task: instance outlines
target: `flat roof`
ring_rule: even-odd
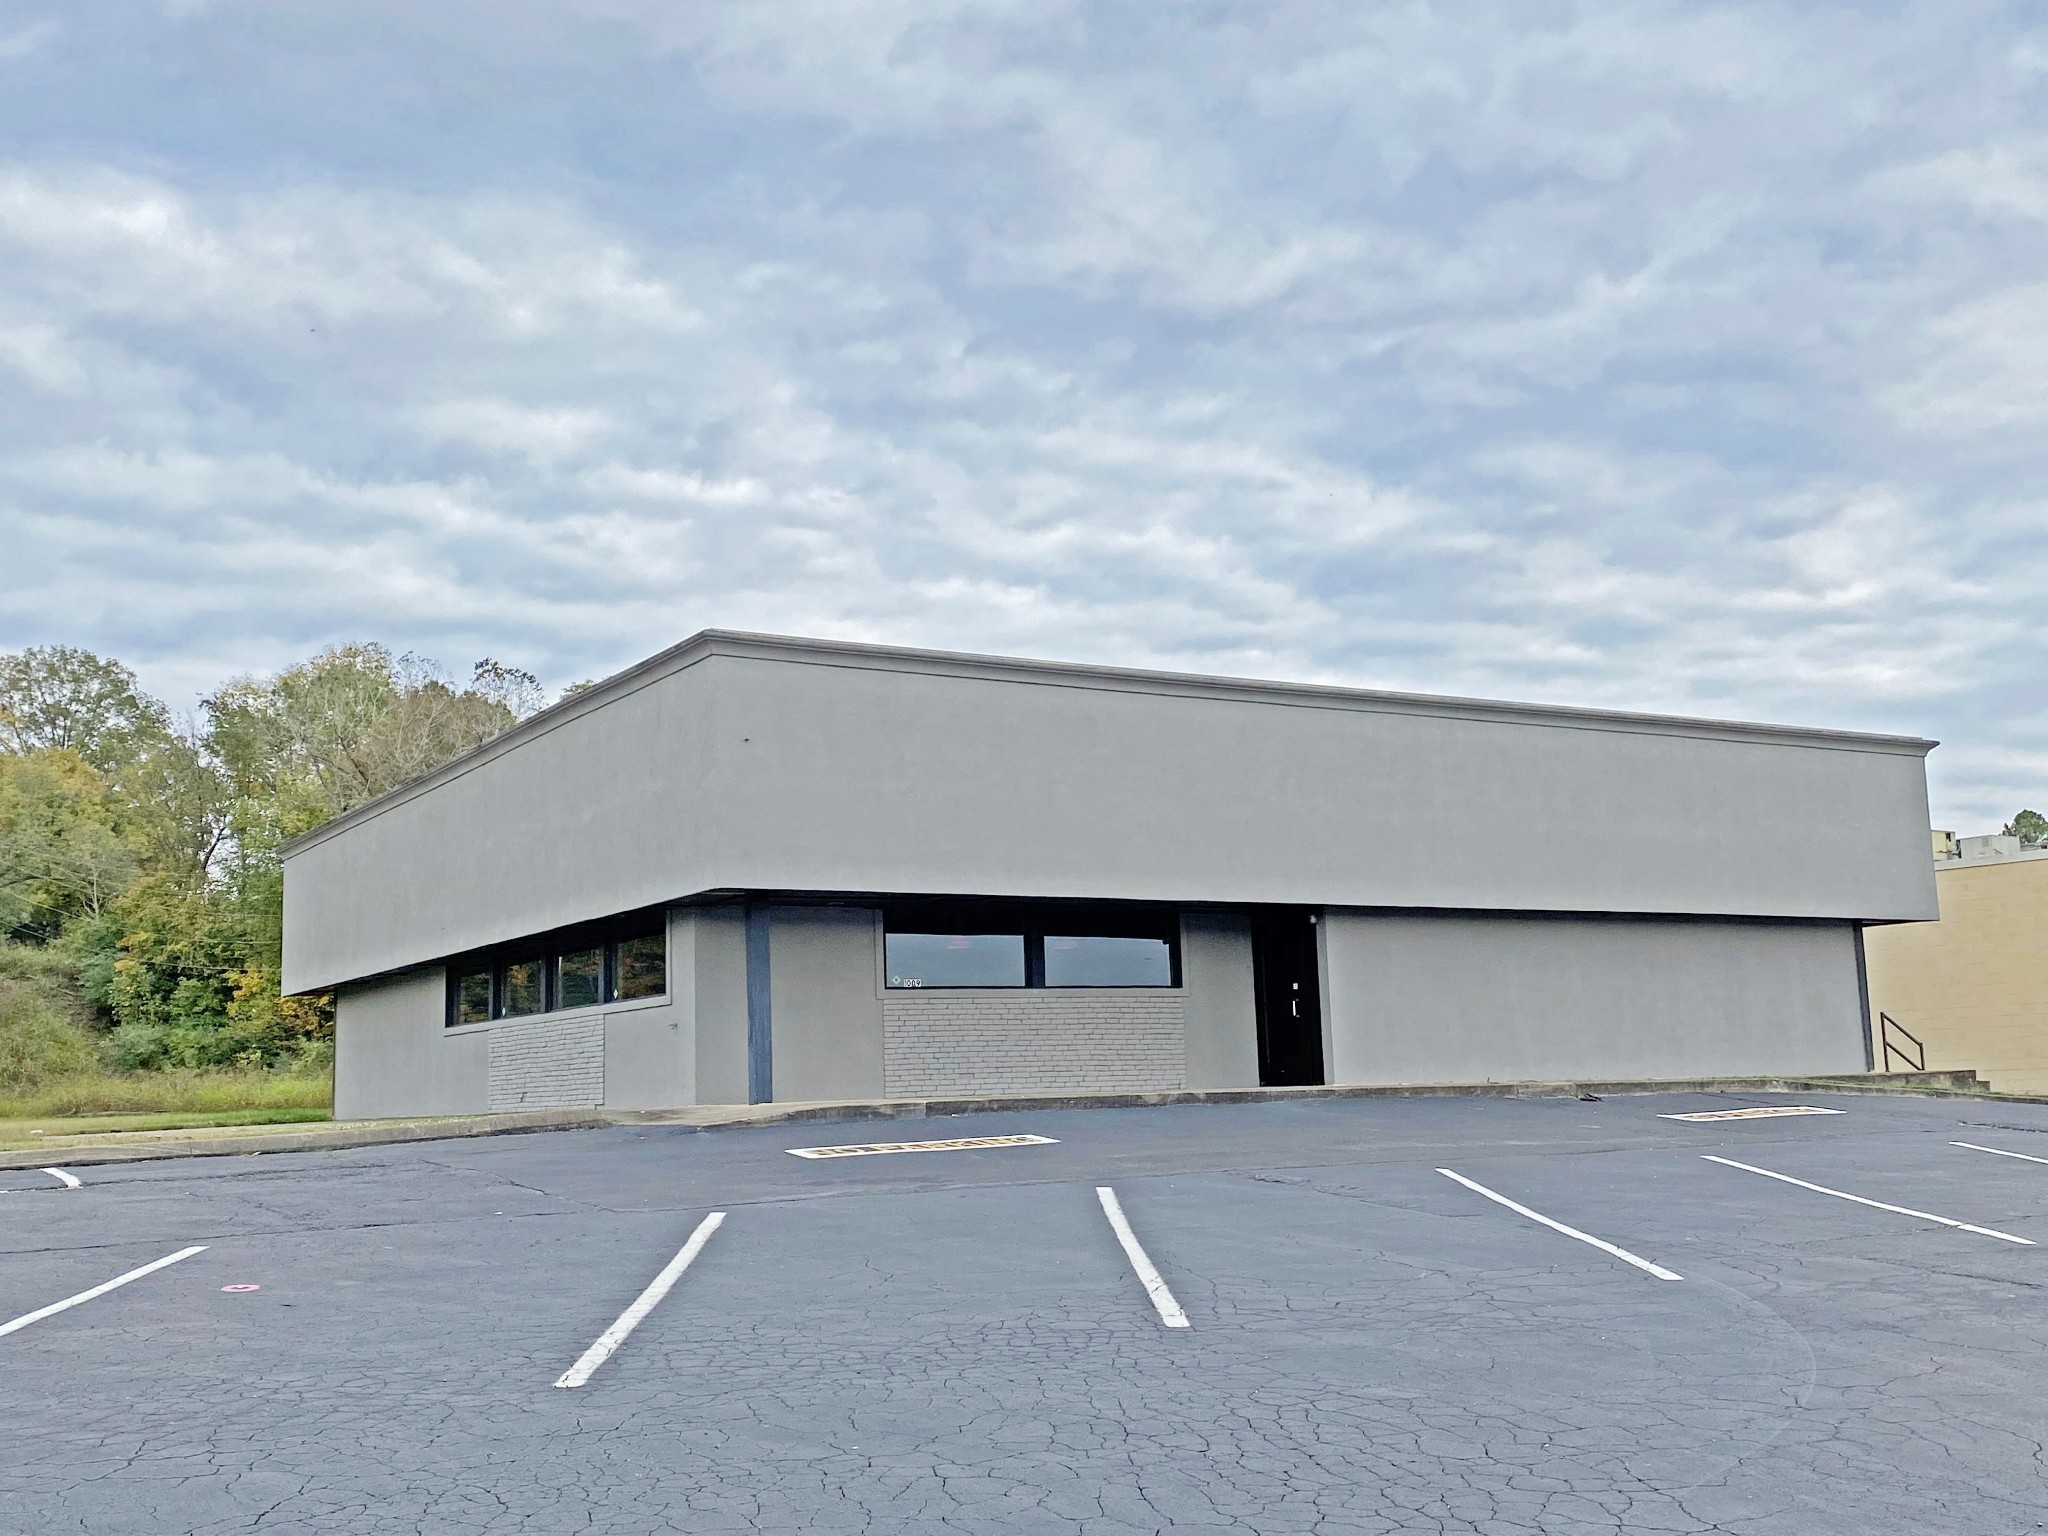
[[[2048,848],[2032,848],[2008,853],[1994,852],[1960,855],[1953,857],[1938,857],[1933,861],[1937,873],[1957,869],[1977,869],[1997,865],[2024,863],[2048,859]]]
[[[1826,749],[1923,756],[1939,743],[1917,737],[1567,706],[1537,704],[1018,658],[708,628],[528,717],[506,731],[283,845],[280,854],[286,859],[401,801],[412,798],[632,693],[714,656],[1110,691],[1205,698],[1285,706],[1468,719],[1503,724],[1772,743]]]

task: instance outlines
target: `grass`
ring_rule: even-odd
[[[263,1122],[223,1120],[219,1116],[276,1115],[289,1119],[327,1118],[331,1101],[331,1078],[325,1073],[251,1069],[221,1069],[123,1073],[89,1072],[69,1074],[0,1098],[0,1121],[50,1122],[88,1117],[179,1116],[217,1117],[191,1122],[218,1124]]]
[[[278,1107],[236,1110],[93,1115],[60,1117],[0,1117],[0,1148],[18,1149],[31,1147],[51,1137],[93,1136],[119,1133],[233,1126],[322,1122],[331,1117],[325,1108]]]
[[[17,1150],[65,1136],[320,1121],[331,1117],[332,1044],[308,1041],[288,1064],[272,1067],[227,1067],[137,1071],[108,1071],[109,1041],[91,1027],[91,1017],[68,961],[51,950],[20,945],[0,938],[0,1144]]]

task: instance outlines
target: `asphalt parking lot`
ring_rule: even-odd
[[[1573,1100],[1377,1100],[1027,1113],[696,1132],[654,1126],[331,1152],[132,1164],[0,1177],[0,1530],[25,1533],[314,1532],[1134,1532],[1823,1533],[2048,1531],[2048,1108],[1965,1100],[1694,1095]],[[1022,1134],[1049,1143],[802,1159],[791,1148]],[[1685,1123],[1665,1115],[1797,1103],[1841,1113]],[[184,1256],[59,1310],[45,1310],[190,1248]]]

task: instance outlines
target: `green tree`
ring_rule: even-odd
[[[72,749],[50,748],[21,753],[0,753],[0,931],[33,940],[53,939],[69,919],[105,913],[140,872],[143,858],[122,829],[102,776]]]
[[[24,941],[0,950],[0,958],[39,955],[39,976],[68,975],[71,1001],[51,1015],[17,986],[7,1002],[20,1040],[61,1056],[78,1020],[94,1014],[111,1032],[110,1058],[124,1069],[276,1062],[319,1050],[332,1034],[331,998],[281,998],[282,844],[490,739],[544,702],[540,683],[528,672],[486,658],[459,684],[429,661],[369,643],[336,647],[269,677],[236,679],[204,702],[204,729],[177,728],[120,663],[61,647],[0,656],[0,931]]]
[[[2030,809],[2021,809],[2003,829],[2004,835],[2018,837],[2024,847],[2037,847],[2048,840],[2048,817]]]
[[[108,774],[110,796],[147,866],[189,882],[205,881],[230,840],[234,787],[202,737],[188,730],[169,731],[138,756]]]
[[[376,769],[363,745],[392,707],[397,693],[390,652],[379,645],[338,646],[269,679],[238,679],[205,700],[206,741],[239,799],[269,800],[300,784],[312,790],[326,815],[337,814],[375,793]]]
[[[502,732],[538,701],[540,684],[530,674],[487,660],[478,664],[470,686],[458,688],[430,662],[409,654],[395,659],[382,645],[339,646],[266,680],[239,679],[206,701],[209,745],[243,797],[280,797],[325,820],[396,787]],[[293,782],[312,788],[312,795],[290,793]]]
[[[214,1066],[266,1060],[263,1042],[232,1029],[229,1009],[239,977],[246,969],[244,933],[236,915],[215,888],[186,886],[160,879],[146,879],[124,894],[108,999],[115,1022],[113,1049],[116,1065],[126,1069]]]
[[[169,715],[161,703],[139,691],[134,674],[124,665],[75,647],[32,647],[18,653],[0,653],[0,752],[25,753],[51,749],[72,751],[103,772],[132,759],[170,731]]]

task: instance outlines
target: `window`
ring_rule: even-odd
[[[645,915],[630,922],[588,926],[562,932],[552,944],[543,938],[453,963],[449,968],[447,1024],[454,1026],[659,997],[666,993],[666,945],[665,918]]]
[[[666,989],[665,966],[666,943],[664,934],[656,933],[621,941],[617,946],[617,974],[616,997],[623,1000],[661,995]]]
[[[545,962],[538,958],[507,964],[502,971],[499,1012],[500,1017],[518,1016],[541,1012],[546,1008],[545,985]]]
[[[887,988],[1012,988],[1171,987],[1178,985],[1178,915],[1174,910],[1118,904],[924,901],[900,903],[885,914],[884,969]]]
[[[1173,983],[1173,958],[1171,941],[1163,937],[1150,937],[1077,934],[1063,935],[1047,934],[1044,939],[1044,985],[1048,987],[1170,987]]]
[[[601,946],[564,954],[556,962],[557,990],[556,1007],[566,1009],[597,1005],[605,1001],[605,951]]]
[[[488,969],[478,969],[464,972],[456,977],[454,987],[453,1022],[460,1024],[485,1022],[491,1017],[492,987],[492,972]]]
[[[885,967],[890,988],[943,987],[1023,987],[1026,983],[1025,944],[1024,934],[938,933],[886,933],[885,938]]]

